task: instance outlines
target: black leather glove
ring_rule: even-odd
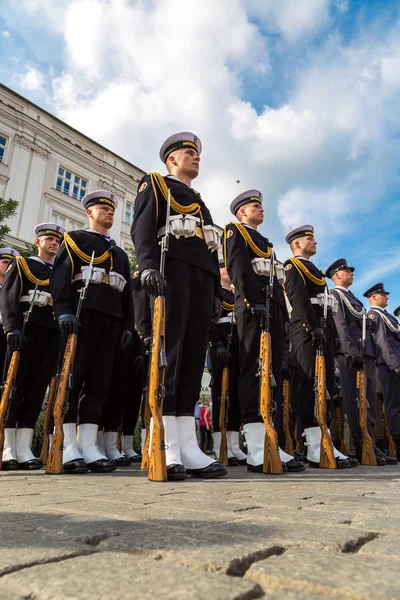
[[[7,343],[9,348],[11,352],[14,352],[23,348],[26,341],[23,335],[21,330],[12,330],[7,333]]]
[[[395,373],[399,376],[400,376],[400,367],[398,367],[394,369]]]
[[[257,319],[261,321],[265,319],[267,315],[266,305],[262,304],[255,304],[251,309],[252,315]]]
[[[282,377],[282,381],[285,380],[289,380],[290,378],[290,372],[288,367],[282,367],[281,372]]]
[[[376,333],[377,329],[377,324],[375,320],[370,318],[369,317],[366,321],[367,326],[371,333]]]
[[[324,333],[322,329],[319,327],[315,327],[315,328],[311,330],[312,341],[312,345],[317,348],[322,346],[323,347],[324,347],[326,342],[326,338]]]
[[[71,314],[64,314],[59,316],[57,320],[60,330],[62,334],[77,334],[79,330],[79,322],[75,315]]]
[[[141,273],[140,278],[141,284],[147,293],[155,297],[164,295],[164,283],[161,274],[157,269],[150,268],[145,270]]]
[[[151,347],[151,336],[148,336],[142,339],[143,342],[145,353],[149,354]]]
[[[214,297],[214,302],[213,313],[211,323],[211,325],[215,325],[219,319],[220,317],[222,308],[221,307],[221,299],[218,297]]]
[[[130,346],[133,346],[133,332],[130,330],[124,330],[122,333],[121,337],[120,346],[120,350],[125,350],[129,349]]]
[[[355,355],[351,356],[351,366],[358,371],[363,369],[363,359],[361,355],[362,354],[353,354]]]
[[[284,321],[284,334],[285,338],[288,338],[290,334],[290,322],[286,321]]]
[[[220,365],[225,368],[229,366],[229,363],[230,355],[227,349],[224,345],[223,342],[218,342],[216,349],[216,353],[217,359]]]

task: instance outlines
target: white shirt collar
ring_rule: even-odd
[[[338,286],[334,286],[334,289],[338,289],[342,290],[346,292],[349,292],[349,289],[342,286],[336,285]]]
[[[386,309],[383,308],[378,306],[372,306],[369,308],[373,309],[377,309],[380,310],[384,312],[386,312]]]
[[[182,183],[188,187],[191,188],[191,186],[189,186],[184,182],[177,177],[173,175],[169,174],[165,177],[173,179],[181,183]]]
[[[297,256],[293,257],[295,258],[308,261],[310,262],[310,259],[306,259],[305,257],[301,256]]]
[[[112,239],[111,238],[111,236],[109,236],[102,234],[99,232],[95,230],[90,228],[86,228],[85,231],[91,232],[103,237],[104,238],[108,240]]]
[[[251,226],[246,223],[240,223],[243,225],[248,228],[253,229],[251,230],[257,231],[257,229]]]

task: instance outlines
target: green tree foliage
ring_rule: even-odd
[[[36,256],[38,253],[38,248],[33,244],[29,243],[25,243],[25,248],[19,247],[16,248],[24,258],[27,258],[31,256]]]
[[[10,228],[5,222],[9,219],[15,216],[17,211],[18,206],[18,202],[12,199],[6,200],[0,197],[0,245],[3,246],[4,242],[4,237],[10,233]]]
[[[126,248],[125,250],[128,256],[130,267],[130,269],[132,274],[137,270],[136,253],[134,248],[130,248]]]

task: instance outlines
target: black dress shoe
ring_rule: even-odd
[[[376,458],[378,463],[378,457],[382,458],[384,459],[386,464],[389,465],[396,465],[398,462],[396,458],[394,457],[389,456],[380,450],[379,448],[375,447],[374,449]]]
[[[107,460],[109,459],[103,458],[105,459],[100,459],[91,463],[88,463],[87,466],[89,471],[97,473],[111,472],[115,470],[116,470],[116,465],[115,461]]]
[[[174,481],[185,480],[187,477],[186,469],[185,468],[182,464],[178,463],[176,464],[172,464],[167,466],[167,473],[168,481]]]
[[[41,460],[36,458],[23,462],[18,464],[18,469],[21,470],[38,470],[42,468],[43,464]]]
[[[350,463],[348,458],[344,459],[338,458],[336,458],[337,469],[344,469],[351,468],[352,465]],[[309,464],[310,468],[320,468],[320,464],[309,460]],[[357,465],[353,465],[356,466],[358,466]],[[358,460],[357,463],[358,464]]]
[[[74,459],[63,464],[63,473],[68,474],[84,474],[88,472],[88,467],[84,459]]]
[[[227,474],[227,471],[223,464],[217,462],[213,462],[208,466],[203,468],[195,469],[186,469],[187,474],[195,477],[204,478],[214,478],[223,476]]]
[[[293,458],[293,459],[284,463],[282,463],[286,466],[288,473],[295,472],[301,472],[305,470],[305,465],[300,461]]]
[[[5,471],[18,470],[18,461],[15,459],[9,459],[11,460],[3,461],[2,464],[2,470]]]
[[[238,459],[238,464],[241,465],[246,465],[247,463],[247,458],[243,459]]]
[[[360,464],[359,460],[354,456],[349,456],[348,454],[347,459],[349,463],[351,468],[359,466]],[[342,460],[341,458],[340,460]]]
[[[131,463],[141,463],[142,459],[142,455],[136,454],[131,457],[130,456]]]
[[[257,465],[255,465],[247,464],[247,470],[248,472],[263,473],[263,464]],[[284,472],[288,472],[287,463],[282,462],[283,473]]]
[[[237,458],[233,456],[228,458],[228,466],[238,466],[239,462]]]
[[[132,463],[131,464],[131,459],[126,456],[120,456],[122,457],[113,460],[115,463],[117,467],[129,467]]]

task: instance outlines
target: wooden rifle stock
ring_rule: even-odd
[[[143,424],[146,430],[146,437],[143,449],[141,465],[141,470],[149,470],[149,457],[150,435],[150,424],[151,414],[148,396],[148,384],[145,391],[145,396],[143,400],[144,404],[143,417],[144,415],[144,422]]]
[[[293,456],[294,454],[294,450],[292,438],[290,430],[290,383],[288,379],[283,380],[283,404],[284,402],[283,411],[283,425],[285,437],[285,452]]]
[[[365,374],[363,369],[356,372],[356,383],[357,395],[359,410],[359,422],[362,440],[362,449],[361,464],[364,465],[376,466],[377,463],[372,440],[368,430],[367,415],[367,406],[366,387]]]
[[[318,349],[316,353],[315,366],[315,383],[316,405],[316,411],[317,421],[321,431],[320,459],[319,468],[336,469],[337,465],[333,450],[332,440],[326,424],[326,378],[325,361],[322,349]]]
[[[61,474],[63,471],[63,448],[64,436],[63,427],[65,408],[67,405],[69,392],[72,387],[71,383],[73,367],[77,342],[77,334],[73,333],[68,336],[63,358],[62,368],[57,391],[54,403],[54,407],[53,414],[55,427],[53,441],[48,458],[46,469],[46,474]]]
[[[392,437],[389,430],[386,416],[386,412],[384,404],[382,404],[382,410],[383,414],[384,426],[385,436],[387,440],[389,456],[396,458],[396,446]]]
[[[49,449],[49,429],[54,399],[56,386],[56,378],[57,377],[53,376],[50,382],[48,398],[45,413],[43,427],[43,440],[40,458],[44,466],[47,464]]]
[[[165,389],[164,385],[166,364],[164,343],[165,337],[165,300],[164,296],[159,296],[155,298],[153,320],[152,340],[150,362],[148,389],[148,401],[153,421],[153,426],[151,435],[148,478],[152,481],[167,481],[167,475],[165,449],[165,435],[162,417],[163,400],[165,395]]]
[[[6,380],[2,392],[0,403],[0,469],[1,471],[4,445],[5,428],[12,400],[15,387],[15,383],[20,359],[20,351],[14,351],[12,354],[10,363],[8,368]]]
[[[221,434],[221,438],[220,451],[218,460],[225,466],[228,466],[228,458],[227,437],[226,433],[227,417],[228,398],[229,378],[229,368],[225,367],[222,373],[221,396],[220,412],[219,417],[219,426]]]
[[[272,419],[272,390],[271,385],[272,365],[271,338],[268,332],[262,330],[260,340],[260,355],[259,359],[260,363],[259,373],[260,377],[260,414],[263,419],[266,431],[264,445],[264,452],[263,473],[278,474],[284,473],[279,453],[277,436]]]

